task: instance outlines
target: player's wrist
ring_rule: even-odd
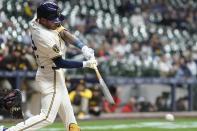
[[[76,39],[73,43],[73,45],[77,47],[82,50],[83,47],[86,46],[83,42],[78,39]]]
[[[83,45],[81,49],[82,52],[84,52],[88,50],[88,46],[87,45]]]
[[[87,60],[91,60],[89,59],[94,58],[94,50],[93,49],[88,47],[88,45],[87,47],[86,45],[82,47],[82,52],[84,56]]]

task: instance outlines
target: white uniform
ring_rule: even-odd
[[[77,123],[76,121],[68,94],[68,92],[65,83],[64,73],[63,69],[53,69],[51,68],[56,66],[55,65],[52,60],[54,58],[63,54],[65,49],[65,44],[62,39],[58,36],[58,32],[53,30],[49,30],[43,27],[38,23],[34,21],[31,26],[31,31],[34,49],[34,51],[38,65],[39,66],[37,72],[36,77],[36,81],[37,85],[39,88],[42,95],[41,102],[41,113],[28,119],[24,122],[22,122],[8,129],[8,131],[23,131],[25,130],[30,131],[39,129],[53,123],[56,117],[57,113],[59,114],[64,124],[68,131],[69,125],[69,124],[73,123]]]

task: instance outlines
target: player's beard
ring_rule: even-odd
[[[55,23],[53,30],[56,30],[60,25],[60,23]]]
[[[47,22],[47,28],[50,29],[55,30],[62,24],[59,23]]]
[[[50,29],[55,30],[60,26],[54,25],[49,25],[48,28]]]

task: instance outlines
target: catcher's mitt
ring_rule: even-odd
[[[9,112],[13,118],[18,119],[23,119],[22,108],[21,104],[22,98],[20,90],[16,89],[15,90],[9,91],[5,90],[7,91],[3,91],[3,94],[1,91],[0,100],[0,106],[1,104],[0,108],[5,108],[8,112],[9,110]]]

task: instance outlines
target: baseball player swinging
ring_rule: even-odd
[[[81,131],[76,121],[71,104],[66,87],[65,82],[64,73],[62,68],[81,68],[85,67],[92,68],[97,65],[97,60],[93,59],[94,55],[94,50],[90,48],[85,45],[78,39],[67,31],[64,27],[61,26],[61,22],[64,18],[59,11],[59,7],[55,3],[51,2],[45,2],[40,5],[37,9],[37,16],[36,20],[31,22],[31,29],[32,45],[38,66],[36,77],[36,81],[42,95],[41,102],[41,110],[40,114],[35,116],[31,117],[25,121],[18,124],[7,129],[2,127],[2,131],[30,131],[39,129],[49,125],[53,123],[58,112],[65,126],[68,131]],[[62,56],[66,47],[65,42],[72,44],[77,47],[81,49],[83,54],[87,60],[82,62],[63,60]]]

